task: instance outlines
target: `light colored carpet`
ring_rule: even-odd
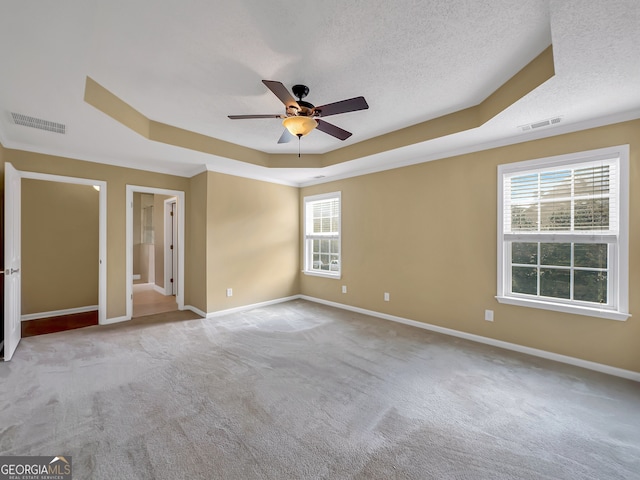
[[[640,384],[300,300],[207,320],[182,311],[107,327],[93,327],[24,339],[11,362],[0,364],[0,455],[72,455],[75,479],[439,479],[640,479]]]

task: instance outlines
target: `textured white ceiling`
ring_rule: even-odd
[[[238,0],[231,2],[204,0],[61,0],[54,2],[0,0],[0,139],[8,147],[187,175],[205,168],[302,185],[319,175],[333,176],[415,162],[522,139],[518,125],[562,115],[561,125],[534,135],[547,135],[573,128],[640,115],[640,4],[639,0],[532,0],[523,3],[511,0],[341,1]],[[146,140],[83,101],[85,77],[89,76],[150,119],[270,153],[297,153],[298,143],[276,144],[283,128],[277,119],[230,121],[228,114],[283,113],[282,103],[262,84],[261,79],[279,80],[289,87],[299,82],[310,86],[309,102],[319,105],[362,95],[369,101],[369,110],[333,116],[329,121],[354,133],[345,143],[316,130],[302,140],[302,154],[326,152],[477,104],[553,42],[557,75],[481,128],[325,169],[267,169]],[[9,111],[66,124],[68,132],[63,136],[12,124]]]

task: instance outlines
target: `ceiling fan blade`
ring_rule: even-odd
[[[291,142],[290,141],[297,137],[292,134],[285,128],[280,138],[277,143],[279,144]]]
[[[370,108],[363,96],[353,98],[320,106],[316,107],[313,110],[317,112],[319,111],[322,117],[366,109]]]
[[[281,82],[275,81],[265,80],[261,80],[282,102],[288,108],[292,107],[300,111],[300,107],[295,99],[291,95],[287,89]]]
[[[316,119],[318,124],[316,128],[321,131],[337,138],[343,141],[350,137],[353,134],[332,124],[322,120]]]
[[[253,119],[274,118],[284,118],[284,115],[276,114],[260,114],[258,115],[229,115],[228,118],[231,119]]]

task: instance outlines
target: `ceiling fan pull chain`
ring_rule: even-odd
[[[298,136],[299,143],[299,147],[298,158],[300,158],[301,157],[300,150],[301,136]]]

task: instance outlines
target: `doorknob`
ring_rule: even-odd
[[[11,268],[9,272],[9,274],[17,273],[21,270],[18,268],[18,269]]]

